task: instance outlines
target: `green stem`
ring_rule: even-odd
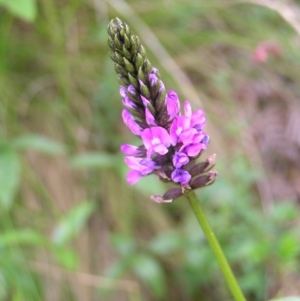
[[[224,276],[224,277],[231,292],[236,301],[246,301],[246,300],[242,292],[232,271],[216,237],[215,236],[211,227],[205,215],[201,206],[196,197],[194,192],[192,191],[186,195],[201,227],[219,264]]]

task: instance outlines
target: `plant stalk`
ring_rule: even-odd
[[[223,273],[224,277],[231,292],[233,296],[236,301],[247,301],[243,294],[233,273],[218,241],[212,229],[196,196],[193,190],[190,193],[186,194],[191,206],[202,229],[217,260]]]

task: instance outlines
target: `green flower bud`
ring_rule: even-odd
[[[133,64],[131,64],[125,57],[123,58],[125,66],[128,72],[133,73],[135,73],[135,68]]]
[[[136,54],[137,53],[140,46],[140,42],[137,36],[131,36],[130,38],[131,46],[131,50],[133,54]]]
[[[122,48],[123,52],[124,57],[125,57],[129,60],[133,59],[132,58],[132,55],[130,51],[126,49],[125,45],[123,45],[123,50]]]
[[[142,56],[138,53],[136,56],[135,61],[135,65],[137,69],[141,68],[143,65],[143,60]]]
[[[112,60],[116,63],[120,62],[119,61],[115,53],[111,51],[110,53],[109,51],[109,55]]]
[[[160,111],[164,105],[165,104],[166,92],[165,90],[161,90],[158,95],[155,101],[155,104],[156,110]]]
[[[127,87],[130,83],[126,77],[120,74],[117,74],[118,81],[121,85],[126,87],[126,85]]]
[[[148,81],[147,76],[147,75],[143,73],[141,66],[138,70],[138,77],[141,81],[145,83],[146,82]]]
[[[123,67],[116,63],[114,66],[115,68],[116,73],[119,74],[124,75],[122,76],[127,77],[127,73],[128,73]]]
[[[115,52],[115,55],[117,59],[117,63],[118,63],[123,66],[124,66],[124,61],[122,55],[117,52]]]
[[[128,75],[129,83],[131,83],[137,90],[139,87],[138,81],[135,76],[130,73],[128,73]]]
[[[124,44],[127,50],[128,48],[128,51],[131,47],[130,39],[129,39],[127,35],[125,35],[124,38]]]
[[[147,59],[145,59],[142,67],[143,71],[145,74],[149,74],[151,71],[151,67],[152,69],[150,61]]]
[[[147,98],[148,99],[150,99],[150,92],[148,88],[144,83],[140,81],[140,88],[141,94]]]
[[[123,46],[119,39],[118,34],[115,34],[114,37],[114,43],[116,48],[120,50],[122,50]]]

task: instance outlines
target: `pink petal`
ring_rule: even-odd
[[[164,144],[160,144],[155,146],[154,146],[153,150],[157,153],[161,155],[163,155],[167,153],[168,152],[168,148],[163,145]]]
[[[132,119],[132,117],[130,113],[125,109],[123,109],[122,112],[122,117],[123,121],[125,124],[126,125],[128,124],[128,120],[131,119]]]
[[[147,107],[147,106],[150,101],[142,95],[140,95],[141,98],[144,106]]]
[[[120,86],[120,95],[123,97],[125,97],[127,93],[127,89],[123,86]]]
[[[197,133],[193,135],[192,142],[193,144],[200,143],[202,141],[205,136],[204,132],[197,132]]]
[[[139,163],[141,159],[139,158],[138,158],[131,156],[127,156],[129,157],[125,157],[124,160],[128,167],[134,170],[140,170],[140,166]]]
[[[168,132],[165,128],[159,127],[152,127],[151,129],[153,136],[153,138],[158,138],[161,142],[161,143],[167,147],[169,147],[171,144],[171,140],[170,136]]]
[[[204,144],[200,143],[201,144],[194,144],[190,145],[185,148],[185,152],[186,152],[188,156],[193,157],[199,155],[200,152],[204,149],[206,149],[206,146]]]
[[[184,144],[190,144],[192,142],[193,138],[193,136],[197,133],[196,129],[192,128],[190,128],[186,130],[179,136],[179,140]]]
[[[152,135],[151,128],[146,128],[146,130],[145,128],[141,134],[141,138],[145,147],[147,150],[151,148],[152,144],[151,142],[153,137]]]
[[[187,101],[185,101],[184,104],[184,108],[185,116],[189,118],[190,119],[192,115],[192,109],[190,103]]]
[[[204,110],[200,109],[196,110],[192,115],[191,120],[191,125],[192,127],[196,125],[200,125],[201,128],[205,126],[206,125],[206,121],[205,114]]]
[[[122,144],[120,148],[121,152],[123,152],[125,155],[132,156],[136,155],[138,152],[139,147],[132,145],[126,144]]]
[[[185,116],[180,116],[176,118],[175,118],[170,128],[170,134],[172,145],[176,145],[178,138],[185,129],[189,129],[190,127],[190,120]]]
[[[143,130],[133,119],[128,119],[127,124],[128,127],[134,135],[140,136]]]
[[[127,181],[130,185],[132,185],[138,182],[142,176],[142,175],[139,171],[133,170],[132,170],[128,172],[126,177]]]
[[[154,117],[148,108],[147,107],[145,111],[146,121],[148,125],[157,125]]]
[[[123,120],[126,125],[131,131],[134,135],[140,135],[142,131],[142,129],[136,121],[134,120],[132,115],[125,109],[123,109],[122,112],[122,116]]]
[[[167,93],[166,101],[167,109],[169,117],[169,120],[171,120],[175,118],[179,114],[180,110],[180,104],[179,99],[177,93],[171,90]]]

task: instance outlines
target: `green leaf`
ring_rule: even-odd
[[[161,255],[165,255],[170,254],[175,251],[182,248],[182,246],[184,243],[183,237],[177,232],[165,232],[156,237],[151,241],[149,245],[149,249],[157,254]]]
[[[21,174],[21,168],[18,154],[12,150],[8,149],[2,149],[0,152],[0,205],[7,210],[11,208],[14,198],[19,187]]]
[[[135,242],[133,238],[133,237],[126,236],[118,233],[119,234],[114,234],[111,236],[111,240],[112,244],[114,247],[118,252],[120,254],[123,256],[125,256],[131,254],[135,249]]]
[[[299,211],[298,206],[297,206],[291,202],[283,202],[277,204],[273,207],[271,212],[271,216],[270,216],[275,223],[291,222],[291,221],[299,216]]]
[[[13,140],[11,145],[18,149],[23,150],[34,150],[43,153],[51,155],[56,155],[63,154],[67,151],[64,145],[54,141],[46,137],[38,135],[24,135]]]
[[[66,242],[78,234],[80,230],[84,227],[88,219],[95,210],[95,205],[91,201],[87,201],[78,204],[67,213],[67,214],[60,222],[56,227],[53,234],[53,239],[52,237],[53,242],[59,245]]]
[[[293,259],[296,258],[300,251],[298,240],[298,237],[296,237],[291,234],[288,233],[286,234],[280,238],[279,243],[279,249],[278,251],[280,256],[283,261],[288,262],[288,261]]]
[[[77,253],[73,250],[65,248],[60,247],[58,248],[54,248],[54,255],[58,263],[64,268],[74,270],[78,268],[79,260]]]
[[[0,0],[0,5],[4,6],[4,7],[17,17],[19,17],[24,20],[28,22],[33,22],[35,19],[37,11],[37,7],[36,0]]]
[[[165,277],[163,270],[157,261],[153,258],[148,255],[144,254],[136,254],[133,259],[133,269],[138,277],[146,283],[152,290],[156,298],[160,298],[164,296],[166,289]]]
[[[90,153],[82,155],[74,156],[70,161],[70,163],[72,167],[77,169],[94,168],[103,168],[112,167],[116,166],[116,162],[119,162],[118,157],[111,155],[107,153],[102,153],[98,152],[100,153]]]
[[[0,236],[0,247],[14,246],[18,246],[20,244],[25,245],[44,246],[49,244],[49,240],[42,235],[33,230],[29,229],[16,229],[18,230],[13,230],[6,232]]]
[[[106,270],[105,275],[106,276],[111,278],[115,278],[115,279],[123,277],[124,274],[130,269],[131,263],[131,256],[126,256],[126,257],[115,260],[113,264]]]

